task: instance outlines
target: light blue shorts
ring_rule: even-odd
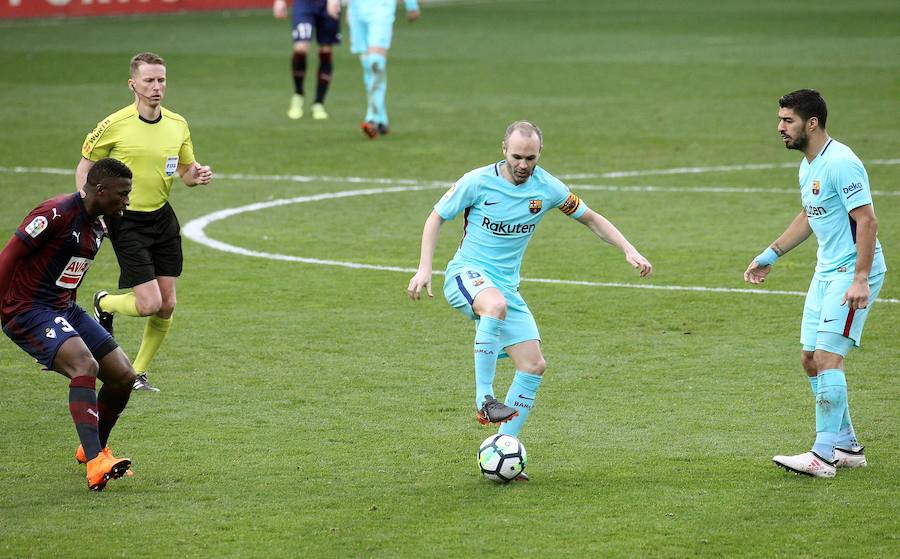
[[[396,1],[370,1],[362,2],[355,0],[348,5],[348,24],[350,35],[351,52],[355,54],[362,54],[368,52],[369,47],[378,47],[386,50],[391,47],[392,31],[396,10]]]
[[[864,325],[884,282],[884,273],[869,278],[870,296],[866,309],[851,309],[845,304],[841,306],[841,300],[853,281],[853,274],[849,272],[846,276],[831,280],[812,279],[806,298],[801,327],[801,342],[804,351],[814,351],[817,347],[828,350],[828,347],[820,347],[819,332],[835,334],[851,339],[854,346],[859,347]],[[833,336],[824,336],[825,339],[829,338],[833,339]]]
[[[526,341],[533,340],[540,341],[540,335],[534,318],[524,300],[519,293],[503,287],[498,287],[484,271],[470,266],[455,266],[447,269],[444,284],[444,295],[450,305],[470,319],[476,321],[476,330],[479,318],[472,309],[472,304],[478,293],[490,287],[499,289],[507,302],[507,313],[500,335],[501,349]],[[501,353],[500,357],[508,356]]]

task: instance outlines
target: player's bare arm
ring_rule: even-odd
[[[81,192],[85,183],[86,183],[88,173],[95,163],[87,158],[82,157],[77,166],[75,172],[76,191]]]
[[[868,204],[849,211],[850,216],[856,223],[856,235],[857,257],[853,283],[842,298],[842,304],[847,304],[850,309],[862,309],[868,306],[870,291],[868,278],[870,274],[875,251],[875,241],[877,234],[877,219],[872,205]]]
[[[338,19],[340,15],[341,4],[341,0],[328,0],[326,6],[326,11],[329,16],[335,19]]]
[[[805,211],[801,210],[784,232],[769,247],[775,252],[778,257],[782,256],[806,240],[812,233]],[[744,273],[744,281],[753,284],[763,283],[770,272],[772,268],[771,264],[763,265],[755,258],[750,263]]]
[[[178,164],[177,171],[185,185],[190,187],[198,185],[205,185],[210,183],[213,177],[213,174],[210,167],[202,165],[196,161],[190,164]]]
[[[620,249],[624,254],[628,264],[639,271],[640,277],[649,277],[652,273],[652,264],[638,252],[635,248],[611,222],[595,211],[588,209],[578,220],[592,231],[603,241]]]
[[[443,218],[433,210],[425,223],[423,230],[418,270],[409,282],[407,290],[408,297],[412,300],[420,300],[423,287],[425,289],[429,297],[433,299],[432,283],[433,258],[441,226],[444,222]]]

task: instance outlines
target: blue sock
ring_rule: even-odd
[[[818,389],[818,378],[817,376],[808,377],[808,379],[811,387],[814,398],[816,397]]]
[[[857,448],[860,446],[857,440],[854,428],[853,427],[849,412],[849,398],[845,404],[836,446],[843,449],[852,450]]]
[[[367,111],[365,121],[374,121],[375,116],[371,96],[373,77],[371,65],[369,59],[369,55],[365,54],[360,55],[360,60],[363,70],[363,77],[367,98]]]
[[[368,54],[368,62],[373,78],[369,88],[368,87],[369,103],[374,112],[374,116],[373,120],[377,123],[387,126],[388,120],[385,102],[385,97],[387,85],[387,78],[386,67],[387,61],[386,57],[380,54]]]
[[[534,404],[536,394],[540,386],[543,376],[517,371],[506,397],[505,404],[516,409],[520,413],[516,417],[500,426],[499,433],[517,437],[523,426]]]
[[[486,395],[494,396],[493,383],[496,372],[496,367],[500,349],[500,331],[504,323],[501,319],[484,316],[478,321],[473,349],[474,353],[476,392],[476,408],[480,409]]]
[[[827,460],[834,460],[834,447],[838,440],[843,416],[847,403],[847,388],[844,372],[836,369],[818,372],[818,384],[816,398],[816,439],[812,450]]]

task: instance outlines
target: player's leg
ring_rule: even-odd
[[[292,12],[292,36],[293,44],[291,64],[294,93],[291,98],[290,104],[287,115],[291,119],[299,119],[303,116],[304,85],[310,41],[312,40],[315,23],[315,13],[309,10],[303,9],[304,5],[299,6],[295,4],[295,8]]]
[[[127,406],[136,377],[134,370],[126,355],[121,348],[117,347],[98,360],[99,368],[98,377],[104,383],[98,392],[99,430],[100,443],[105,448],[108,444],[109,436],[122,412]]]
[[[137,317],[149,316],[158,312],[161,300],[156,282],[156,274],[151,248],[156,239],[155,231],[148,231],[142,221],[127,214],[123,218],[111,218],[109,225],[112,243],[120,269],[118,288],[132,290],[121,294],[110,294],[105,291],[99,291],[94,294],[93,306],[95,318],[112,336],[113,332],[113,318],[115,314]]]
[[[389,123],[385,99],[387,87],[387,48],[370,46],[367,61],[372,78],[368,94],[369,106],[371,117],[366,121],[374,121],[379,134],[387,134]]]
[[[368,61],[368,53],[369,45],[368,41],[369,27],[369,21],[366,7],[358,3],[352,3],[348,5],[347,19],[350,36],[351,52],[358,55],[363,72],[363,82],[367,97],[367,110],[365,118],[361,125],[362,131],[370,138],[376,138],[377,130],[372,119],[371,109],[368,102],[372,77]]]
[[[304,91],[305,74],[306,74],[309,45],[308,40],[295,42],[293,46],[291,62],[292,77],[294,85],[294,92],[291,97],[287,116],[292,120],[300,119],[303,115]]]
[[[137,375],[135,389],[157,391],[159,390],[152,386],[146,378],[152,361],[158,352],[173,323],[173,315],[176,304],[176,289],[177,277],[167,276],[160,276],[153,282],[157,288],[160,302],[157,312],[149,317],[145,327],[140,346],[134,360],[134,368]],[[136,286],[136,293],[141,286]]]
[[[328,115],[324,108],[325,99],[333,76],[333,46],[340,43],[340,18],[332,18],[324,9],[316,16],[316,39],[319,46],[318,56],[319,60],[317,75],[317,85],[315,101],[311,109],[312,115],[315,120],[327,119]]]
[[[818,328],[821,321],[822,305],[827,283],[814,278],[811,282],[807,294],[801,324],[801,332],[800,339],[802,346],[801,362],[809,380],[816,402],[819,384],[818,371],[815,361],[815,353]],[[777,455],[773,457],[773,463],[789,471],[819,477],[832,477],[835,473],[835,466],[829,457],[830,451],[824,456],[817,456],[811,451],[796,455]],[[815,409],[818,418],[818,402]]]
[[[444,285],[445,296],[450,305],[472,319],[477,321],[473,347],[476,389],[475,394],[476,419],[482,424],[501,423],[510,419],[516,415],[516,411],[498,401],[494,395],[493,383],[496,373],[497,362],[501,349],[500,337],[506,312],[506,304],[504,296],[487,275],[481,270],[462,266],[452,270],[448,269]]]
[[[523,426],[533,408],[546,365],[538,340],[530,340],[504,348],[515,364],[516,372],[505,399],[505,404],[517,410],[519,416],[500,426],[499,433],[518,437]]]

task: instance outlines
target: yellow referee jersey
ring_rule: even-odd
[[[95,162],[106,156],[120,160],[131,168],[133,176],[129,210],[148,212],[161,208],[168,199],[179,164],[192,164],[195,160],[187,121],[181,116],[162,107],[160,119],[152,122],[143,119],[138,112],[136,106],[132,104],[108,116],[86,137],[82,149],[82,157]]]

